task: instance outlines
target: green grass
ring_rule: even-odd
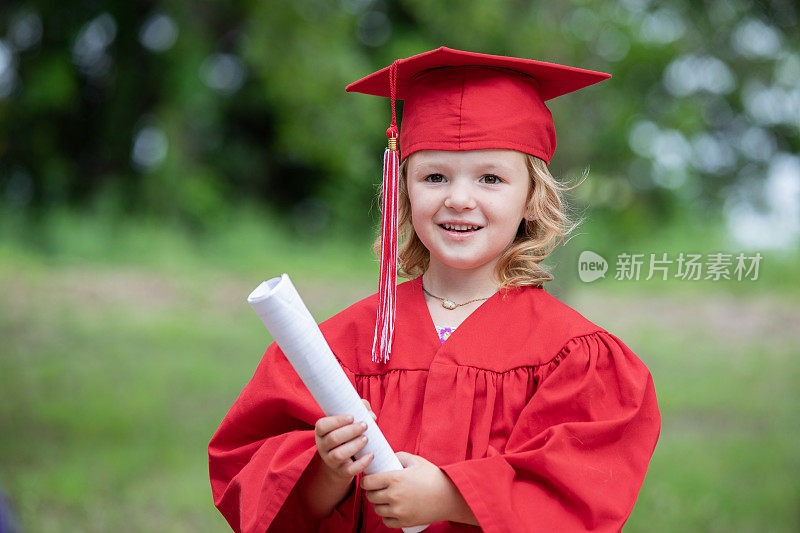
[[[369,230],[358,238],[344,238],[335,229],[315,235],[296,233],[287,225],[288,221],[247,206],[230,211],[230,216],[212,228],[189,228],[184,224],[141,216],[82,214],[66,209],[53,210],[36,217],[22,213],[0,213],[0,255],[21,257],[32,256],[34,262],[44,261],[51,264],[66,265],[95,264],[145,268],[181,277],[199,272],[258,277],[275,272],[289,271],[311,278],[323,275],[350,280],[373,275],[377,268],[370,246]]]
[[[243,299],[262,278],[288,270],[319,320],[374,290],[375,267],[367,246],[332,237],[322,244],[281,231],[250,212],[220,231],[200,237],[145,221],[104,220],[61,212],[32,230],[9,217],[0,220],[0,484],[13,502],[25,531],[226,531],[226,523],[211,505],[205,445],[252,372],[270,338]],[[558,266],[553,292],[625,341],[648,365],[654,376],[663,418],[662,434],[638,502],[625,531],[798,531],[800,491],[800,387],[799,339],[793,330],[800,321],[795,282],[771,278],[758,288],[730,284],[627,283],[608,280],[588,285],[561,281],[575,271],[565,262]],[[792,274],[796,264],[774,260]]]
[[[691,309],[693,298],[683,298],[687,305],[681,331],[661,331],[656,325],[623,327],[625,341],[645,360],[653,374],[663,418],[662,434],[637,506],[629,522],[628,531],[762,531],[767,523],[769,531],[796,531],[798,524],[797,508],[799,491],[800,456],[796,443],[800,435],[800,396],[797,385],[800,375],[800,363],[796,358],[798,343],[795,332],[785,329],[778,334],[766,335],[761,331],[737,332],[743,323],[712,326],[699,320],[703,314]],[[746,307],[747,299],[741,298],[730,304]],[[794,324],[800,320],[800,311],[794,311]]]

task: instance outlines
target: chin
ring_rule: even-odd
[[[480,261],[473,257],[469,257],[467,258],[437,258],[437,260],[442,266],[450,269],[467,271],[470,270],[475,270],[484,267],[488,264],[488,261]]]

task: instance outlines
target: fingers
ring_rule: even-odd
[[[352,415],[345,414],[343,415],[339,415],[320,418],[315,425],[315,429],[316,433],[319,437],[323,437],[327,434],[334,430],[349,424],[353,423],[354,419]],[[369,412],[374,421],[378,418],[372,410],[368,401],[362,398],[362,401]]]
[[[398,519],[395,512],[390,504],[378,504],[373,506],[375,513],[382,518],[383,523],[390,528],[399,528],[410,525]]]
[[[384,518],[393,517],[391,506],[387,504],[374,504],[373,507],[376,514]]]
[[[334,447],[327,452],[329,456],[335,463],[343,463],[350,462],[352,457],[362,449],[366,444],[367,440],[367,436],[359,436]]]
[[[366,443],[367,439],[366,435],[362,435],[366,428],[366,424],[362,423],[350,424],[336,429],[321,437],[316,436],[317,446],[318,450],[322,453],[330,455],[333,459],[340,462],[350,457],[360,450]]]
[[[373,411],[370,404],[366,399],[362,399],[362,401],[369,412],[373,420],[377,420],[377,416]]]
[[[383,489],[379,490],[369,491],[364,491],[365,496],[367,500],[376,505],[388,504],[393,503],[390,499],[388,489]]]
[[[365,421],[354,422],[354,416],[345,414],[320,418],[315,425],[315,439],[318,452],[324,463],[329,469],[340,475],[347,476],[353,476],[363,471],[371,463],[374,458],[373,454],[366,454],[356,460],[353,456],[363,449],[367,441],[367,437],[363,434],[368,427]],[[377,418],[368,401],[361,399],[373,420]]]
[[[406,468],[413,465],[417,463],[418,456],[405,452],[400,451],[395,454],[403,467]]]
[[[363,471],[370,464],[375,457],[371,454],[365,454],[356,460],[352,457],[364,448],[367,442],[367,436],[362,434],[367,429],[367,424],[363,422],[353,423],[353,417],[348,415],[340,415],[320,418],[315,425],[315,441],[320,456],[324,464],[332,471],[338,475],[345,477],[352,477]]]
[[[367,468],[374,458],[374,455],[371,453],[367,453],[357,460],[348,464],[346,464],[341,467],[342,472],[349,476],[353,477],[361,473]]]
[[[387,488],[393,482],[397,482],[397,475],[399,471],[390,471],[364,476],[361,480],[360,485],[363,490],[368,491],[374,491]]]
[[[321,438],[325,436],[334,430],[349,424],[353,423],[353,415],[336,415],[338,416],[325,417],[318,419],[315,425],[315,435]]]
[[[324,451],[330,451],[337,447],[355,440],[366,430],[366,423],[362,422],[351,424],[335,429],[326,435],[320,438],[320,440],[325,449]],[[348,457],[352,455],[352,453],[344,457]]]

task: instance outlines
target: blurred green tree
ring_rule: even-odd
[[[375,195],[388,112],[385,100],[344,93],[344,85],[396,59],[440,46],[534,58],[612,72],[612,80],[549,103],[555,115],[560,147],[552,164],[555,175],[574,177],[590,166],[593,177],[576,191],[578,200],[621,235],[643,233],[681,216],[710,221],[724,212],[764,223],[790,214],[797,204],[775,202],[800,182],[800,104],[797,5],[787,0],[762,2],[707,0],[702,2],[630,0],[548,2],[504,1],[342,0],[338,1],[246,2],[155,0],[150,2],[13,0],[0,6],[0,204],[33,212],[56,205],[101,205],[119,214],[137,211],[178,219],[202,228],[232,214],[231,208],[252,199],[284,215],[300,232],[318,232],[327,227],[364,231],[366,216],[377,219]],[[800,221],[784,227],[790,241],[800,235]]]

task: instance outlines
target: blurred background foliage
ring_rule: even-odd
[[[798,6],[789,0],[703,2],[630,0],[582,2],[360,0],[236,1],[61,2],[5,1],[0,9],[0,206],[36,215],[56,206],[90,207],[121,216],[142,212],[202,230],[228,219],[241,203],[253,203],[286,217],[294,231],[313,235],[333,231],[364,232],[379,215],[373,201],[389,108],[384,99],[344,93],[343,86],[397,59],[444,44],[456,48],[552,61],[613,73],[613,79],[551,102],[560,144],[551,169],[569,179],[590,166],[592,178],[577,190],[578,201],[619,235],[642,235],[682,217],[706,225],[724,220],[747,245],[789,246],[798,243],[800,116]]]
[[[375,289],[375,263],[369,248],[379,214],[375,198],[390,109],[387,100],[344,92],[345,85],[401,58],[440,46],[538,59],[613,73],[612,79],[550,102],[560,143],[550,169],[568,184],[589,178],[568,194],[577,214],[587,217],[578,235],[553,255],[553,293],[626,341],[653,371],[664,422],[661,440],[627,531],[796,531],[800,525],[800,455],[798,325],[800,216],[800,6],[789,0],[626,0],[539,2],[515,0],[352,0],[238,1],[4,0],[0,5],[0,486],[25,531],[222,531],[227,527],[211,505],[205,462],[207,441],[254,368],[267,339],[243,298],[267,273],[289,272],[317,318],[323,319]],[[605,256],[622,252],[763,253],[758,281],[662,281],[578,283],[574,265],[579,251],[588,248]],[[0,524],[6,510],[0,493]]]

